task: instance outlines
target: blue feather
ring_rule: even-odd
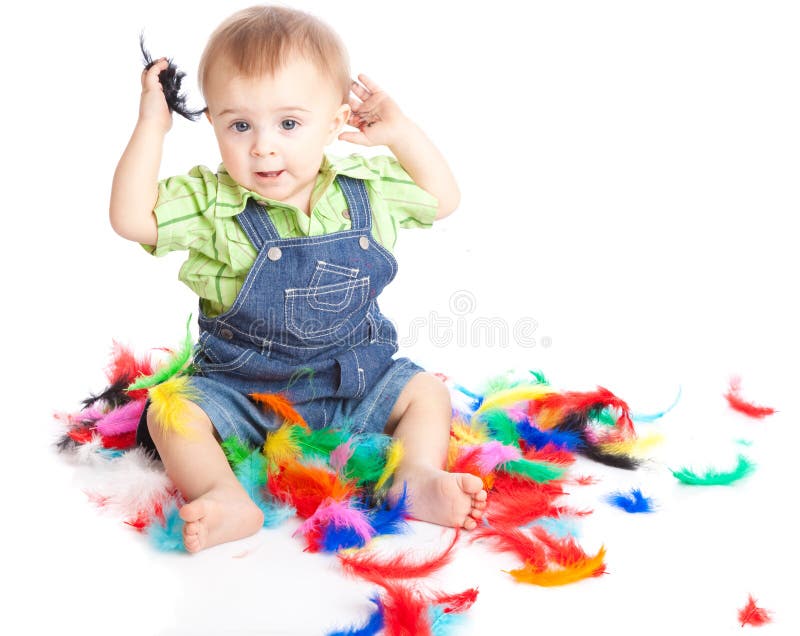
[[[679,385],[678,393],[672,403],[665,410],[651,414],[636,414],[632,413],[631,416],[632,420],[636,423],[649,423],[659,419],[675,407],[681,398],[682,389]]]
[[[406,519],[409,515],[409,509],[407,487],[405,483],[402,493],[395,504],[391,506],[386,502],[379,508],[373,510],[368,516],[371,524],[377,534],[399,534],[403,532],[408,528]]]
[[[555,430],[543,431],[532,425],[526,420],[517,423],[517,430],[520,436],[528,446],[532,446],[537,449],[544,448],[549,442],[560,448],[572,451],[576,450],[583,445],[580,435],[576,432]]]
[[[449,636],[456,633],[456,629],[462,627],[466,619],[465,615],[453,612],[445,612],[441,606],[433,605],[428,609],[428,614],[433,636]]]
[[[645,513],[654,511],[654,503],[652,499],[644,496],[639,488],[634,488],[629,493],[619,492],[614,492],[607,496],[607,501],[611,504],[624,510],[629,513]]]
[[[273,499],[265,499],[261,493],[259,491],[250,497],[263,513],[264,517],[263,527],[268,528],[274,527],[279,525],[289,518],[294,516],[296,512],[295,508],[291,506],[277,501]]]
[[[152,545],[157,549],[161,551],[185,551],[182,533],[184,522],[179,516],[179,512],[177,506],[173,505],[165,511],[165,523],[163,526],[159,523],[155,522],[150,524],[146,531]]]
[[[348,526],[336,527],[335,523],[327,523],[324,529],[321,543],[323,551],[328,552],[335,552],[341,549],[363,547],[366,543],[363,537],[356,532],[355,530]]]
[[[541,527],[549,534],[558,538],[574,537],[578,539],[579,533],[578,525],[573,518],[566,517],[541,517],[531,524]]]
[[[454,388],[471,399],[471,403],[472,411],[477,410],[481,405],[483,401],[484,397],[470,391],[464,387],[457,384]]]
[[[352,627],[344,631],[331,632],[326,636],[375,636],[384,629],[384,619],[383,615],[384,609],[378,597],[373,597],[369,600],[377,606],[368,619],[366,623],[361,627]]]

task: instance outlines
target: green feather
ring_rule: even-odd
[[[193,341],[190,328],[190,324],[192,316],[190,315],[187,321],[185,341],[183,347],[160,368],[153,374],[149,376],[141,376],[126,389],[129,391],[146,388],[151,388],[180,373],[188,363],[191,357],[193,348]]]
[[[291,431],[291,437],[301,448],[304,456],[316,456],[324,459],[328,458],[332,450],[348,439],[350,436],[346,431],[335,429],[329,427],[318,430],[308,430],[300,426],[294,426]]]
[[[386,452],[391,440],[388,435],[380,434],[367,434],[356,441],[353,446],[353,453],[344,468],[343,472],[346,479],[356,479],[359,487],[368,482],[376,482],[380,477],[385,466]]]
[[[608,409],[604,409],[598,413],[595,419],[602,425],[611,426],[615,426],[617,421],[617,416]]]
[[[673,470],[672,473],[680,482],[690,485],[728,485],[750,474],[756,466],[743,455],[738,455],[737,466],[731,471],[723,472],[712,469],[707,470],[703,475],[694,472],[688,468],[684,467],[677,471]]]
[[[485,422],[489,430],[490,436],[494,439],[506,445],[513,446],[519,448],[519,433],[517,429],[517,425],[505,411],[498,409],[490,409],[479,415],[481,421]]]
[[[234,469],[251,454],[252,449],[238,438],[235,436],[230,436],[223,441],[221,445],[228,461],[232,468]]]
[[[509,473],[523,477],[539,483],[543,483],[561,478],[565,472],[566,469],[551,463],[529,460],[523,458],[521,459],[508,461],[500,465],[500,468]]]
[[[529,370],[529,373],[534,376],[535,380],[536,380],[535,384],[541,384],[548,385],[550,384],[544,374],[541,370]]]

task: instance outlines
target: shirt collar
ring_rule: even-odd
[[[317,204],[327,191],[339,173],[360,180],[371,180],[378,179],[380,175],[368,167],[362,158],[357,155],[351,155],[344,157],[335,157],[324,154],[311,199],[311,207],[312,211],[316,208]],[[282,208],[295,212],[300,212],[295,206],[263,197],[255,192],[248,190],[234,181],[225,168],[224,164],[220,164],[217,170],[219,185],[229,191],[231,195],[232,205],[224,207],[218,206],[216,212],[217,216],[234,216],[242,212],[251,198],[268,207]]]

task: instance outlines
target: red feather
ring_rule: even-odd
[[[478,467],[478,463],[481,453],[481,446],[477,445],[468,448],[460,447],[458,456],[449,471],[455,473],[467,473],[481,477],[483,476]]]
[[[556,482],[539,483],[528,480],[516,478],[506,473],[497,474],[494,486],[489,498],[486,516],[492,524],[510,527],[524,525],[542,516],[556,516],[573,513],[569,508],[554,505],[555,500],[564,494],[562,487]]]
[[[136,443],[136,430],[116,435],[104,436],[102,438],[102,444],[104,448],[124,450],[134,447]]]
[[[543,546],[517,528],[504,528],[488,526],[481,526],[473,530],[471,537],[473,541],[479,538],[488,538],[494,541],[493,548],[498,551],[511,551],[518,555],[526,565],[530,566],[537,571],[544,571],[547,567],[547,558]]]
[[[544,461],[559,465],[570,465],[575,461],[575,457],[572,452],[550,442],[540,449],[533,447],[526,451],[524,455],[526,459],[537,461]]]
[[[81,428],[75,428],[68,431],[67,434],[72,440],[79,444],[85,444],[91,442],[93,435],[93,430],[87,427],[83,427]]]
[[[362,550],[352,556],[344,553],[338,553],[337,555],[345,569],[372,582],[380,583],[383,579],[412,578],[419,578],[426,577],[450,562],[452,558],[452,551],[459,537],[459,532],[457,528],[449,545],[442,553],[431,558],[420,562],[416,559],[409,559],[407,554],[400,554],[388,560],[380,560]]]
[[[567,415],[575,412],[585,414],[607,408],[611,408],[621,412],[616,423],[617,429],[629,438],[633,433],[633,425],[629,417],[629,408],[627,403],[603,387],[598,387],[596,391],[583,392],[571,391],[547,394],[539,399],[531,400],[528,406],[529,417],[534,421],[543,418],[550,421],[548,428],[556,425]]]
[[[737,376],[730,379],[730,386],[728,392],[724,395],[730,405],[733,409],[751,417],[760,419],[775,413],[775,409],[768,407],[757,405],[746,401],[740,396],[741,380]]]
[[[742,627],[747,624],[755,626],[761,626],[771,622],[771,612],[762,608],[757,606],[754,598],[749,594],[747,605],[738,611],[738,617]]]
[[[148,376],[154,374],[153,361],[149,355],[137,359],[131,349],[113,340],[113,348],[112,359],[105,370],[108,381],[112,385],[118,382],[124,384],[130,384],[139,376]],[[133,399],[139,399],[147,397],[147,389],[141,389],[127,393]]]
[[[431,634],[428,616],[428,601],[411,588],[401,584],[383,583],[387,593],[381,598],[384,609],[384,628],[387,636],[427,636]]]
[[[339,476],[324,468],[315,466],[308,466],[292,461],[276,473],[270,475],[268,481],[268,488],[275,497],[294,506],[299,516],[303,518],[307,518],[314,514],[321,503],[329,497],[337,501],[343,501],[351,496],[354,491],[354,486],[349,482],[342,481]]]
[[[304,419],[293,407],[290,401],[283,394],[275,393],[251,393],[250,396],[253,400],[263,405],[273,411],[278,416],[291,423],[298,424],[308,429],[308,425]]]
[[[478,592],[477,588],[471,588],[460,593],[454,594],[447,594],[437,592],[433,593],[433,602],[437,605],[442,605],[445,613],[461,613],[469,609],[474,603],[478,596]]]
[[[544,544],[547,549],[549,559],[562,567],[569,567],[588,558],[585,552],[572,537],[568,537],[561,539],[556,538],[547,533],[542,527],[533,527],[532,531],[535,537]]]

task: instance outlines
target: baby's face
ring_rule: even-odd
[[[239,184],[263,197],[292,204],[307,212],[310,195],[322,160],[324,147],[334,141],[349,117],[350,106],[341,103],[341,94],[337,92],[332,82],[311,63],[300,56],[295,56],[274,75],[251,78],[225,74],[225,64],[212,68],[206,87],[208,112],[227,171]]]

